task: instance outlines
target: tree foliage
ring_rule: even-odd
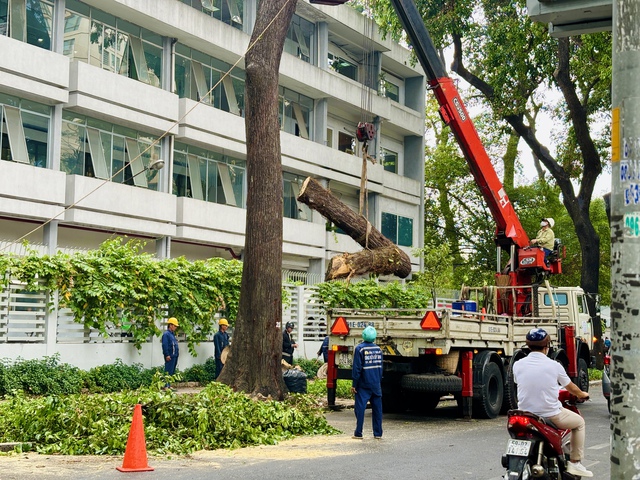
[[[59,308],[69,308],[73,313],[75,321],[108,337],[108,330],[126,324],[133,343],[138,348],[151,337],[162,334],[156,323],[167,315],[179,318],[181,332],[185,334],[191,353],[195,355],[195,345],[211,336],[215,325],[213,318],[216,313],[223,312],[232,320],[237,314],[242,266],[240,262],[214,258],[204,261],[188,261],[184,257],[160,260],[142,251],[144,244],[137,240],[124,241],[121,237],[104,242],[98,249],[72,254],[40,255],[36,251],[22,257],[7,255],[0,256],[0,276],[7,284],[10,279],[25,282],[27,290],[44,289],[57,294]]]
[[[452,70],[482,95],[482,100],[492,111],[495,121],[509,127],[527,143],[535,160],[544,166],[562,192],[562,201],[572,222],[580,244],[581,260],[580,285],[588,292],[597,293],[599,281],[600,238],[591,221],[590,208],[595,182],[602,171],[603,160],[607,159],[607,129],[597,126],[610,109],[611,62],[611,33],[604,33],[557,39],[549,37],[545,25],[533,23],[528,17],[524,0],[485,0],[479,3],[471,0],[417,0],[417,6],[437,48],[453,50]],[[379,24],[396,38],[402,36],[399,21],[387,0],[375,0],[372,6]],[[548,147],[539,139],[537,122],[541,111],[547,113],[552,123],[552,142]]]

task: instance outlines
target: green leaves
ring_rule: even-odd
[[[213,316],[222,310],[230,320],[236,317],[239,299],[242,264],[236,260],[228,261],[218,258],[193,262],[180,258],[159,260],[144,251],[144,243],[136,240],[124,241],[121,237],[103,243],[99,249],[72,255],[59,253],[53,256],[41,256],[35,253],[23,257],[0,255],[0,278],[8,279],[9,275],[13,278],[27,283],[27,289],[58,291],[59,308],[68,308],[73,312],[75,321],[100,331],[104,336],[108,336],[108,330],[125,325],[133,343],[138,348],[150,338],[161,333],[157,326],[157,320],[167,315],[178,317],[180,324],[180,332],[185,334],[190,352],[195,355],[195,345],[211,336],[214,329]]]
[[[340,282],[327,282],[317,285],[316,297],[322,300],[327,308],[333,308],[337,307],[344,308],[416,308],[428,305],[429,296],[422,288],[404,287],[395,282],[380,285],[374,279],[351,284]]]
[[[39,453],[86,454],[122,454],[125,449],[134,406],[142,403],[147,450],[153,453],[187,454],[200,449],[237,448],[250,445],[271,444],[297,435],[310,434],[331,434],[336,432],[318,411],[312,398],[294,394],[287,402],[265,401],[253,401],[243,394],[235,393],[226,385],[214,382],[197,395],[180,395],[161,391],[156,387],[108,395],[71,395],[63,397],[54,396],[32,399],[17,395],[0,404],[4,413],[0,418],[0,441],[32,442]]]

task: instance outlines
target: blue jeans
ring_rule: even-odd
[[[372,424],[374,437],[381,437],[383,432],[382,427],[382,398],[381,394],[367,388],[359,387],[355,396],[355,401],[354,410],[356,418],[356,427],[354,432],[354,436],[361,437],[363,433],[364,415],[367,404],[370,401],[372,409]]]

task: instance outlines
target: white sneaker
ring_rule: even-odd
[[[585,468],[579,461],[574,463],[570,461],[567,464],[567,472],[575,476],[586,477],[593,477],[593,473]]]

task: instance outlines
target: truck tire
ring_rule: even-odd
[[[584,392],[588,392],[589,388],[589,378],[587,362],[583,358],[579,358],[578,360],[577,383],[578,387]]]
[[[474,386],[473,409],[473,415],[477,418],[496,418],[499,414],[502,406],[503,396],[503,381],[500,367],[494,362],[489,362],[484,365],[482,373],[482,383],[477,390]]]
[[[402,389],[417,392],[431,392],[443,394],[450,393],[456,393],[462,391],[462,379],[454,375],[424,374],[407,374],[402,377],[401,384]]]
[[[504,387],[504,396],[502,409],[502,413],[506,413],[508,410],[517,409],[517,386],[514,380],[513,369],[514,363],[526,357],[526,353],[521,349],[517,349],[511,358],[507,371]]]

